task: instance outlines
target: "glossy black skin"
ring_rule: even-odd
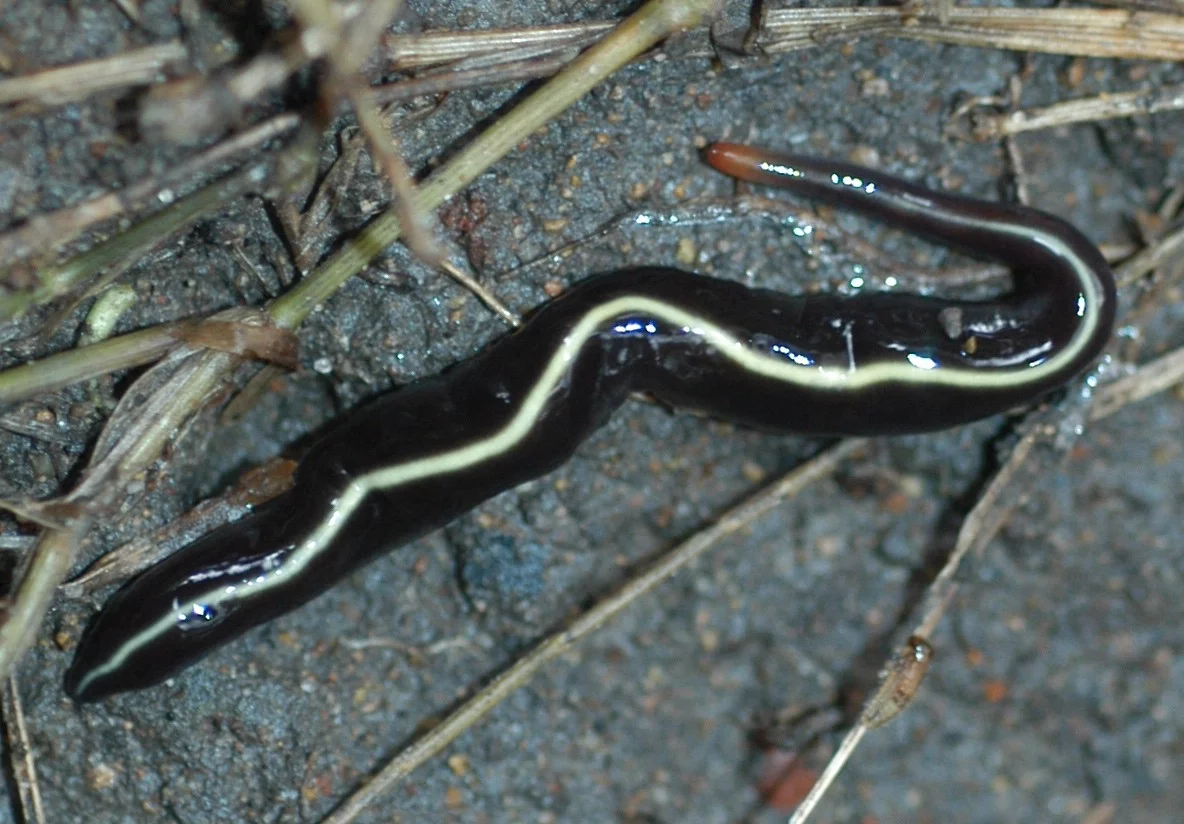
[[[241,520],[210,533],[124,585],[89,625],[65,680],[66,691],[78,702],[159,683],[244,631],[304,604],[368,560],[437,529],[495,494],[558,468],[635,391],[647,391],[670,404],[756,428],[789,434],[882,435],[938,430],[1010,410],[1064,383],[1094,359],[1110,332],[1114,293],[1108,270],[1095,248],[1069,225],[1041,212],[941,195],[876,173],[877,197],[808,184],[806,192],[1016,267],[1019,287],[1014,295],[988,304],[939,300],[900,294],[791,296],[664,268],[625,270],[584,280],[537,312],[524,326],[448,372],[390,393],[350,414],[313,446],[299,466],[294,488]],[[1028,350],[1041,341],[1060,348],[1076,331],[1079,289],[1070,269],[1039,244],[964,225],[966,215],[995,221],[1034,223],[1068,241],[1076,253],[1096,266],[1107,287],[1102,325],[1076,360],[1033,385],[987,391],[928,384],[895,384],[860,391],[807,389],[746,373],[695,337],[657,321],[657,333],[617,333],[610,322],[587,342],[525,441],[508,454],[460,472],[434,477],[368,496],[331,544],[303,574],[186,631],[172,628],[137,652],[125,665],[79,690],[80,678],[142,627],[218,584],[245,582],[282,559],[324,518],[345,484],[359,474],[483,439],[504,427],[566,333],[589,309],[624,294],[642,294],[693,310],[763,350],[780,341],[800,352],[848,363],[848,327],[856,365],[906,357],[894,344],[966,369],[992,369],[984,363]],[[938,315],[950,307],[962,310],[966,325],[1003,316],[1011,327],[995,336],[981,334],[973,357],[948,335]],[[937,200],[932,211],[894,210],[903,195]],[[817,173],[829,175],[835,164],[813,161]]]

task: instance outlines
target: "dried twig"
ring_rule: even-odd
[[[970,134],[973,139],[982,141],[996,139],[1004,136],[1070,124],[1154,114],[1161,112],[1184,109],[1184,85],[1174,85],[1134,92],[1109,94],[1055,104],[1050,106],[998,114],[979,112],[973,114]]]
[[[948,7],[946,22],[920,13],[914,5],[897,7],[861,7],[786,9],[769,10],[757,42],[766,53],[782,53],[870,36],[893,37],[977,47],[1079,56],[1139,59],[1184,60],[1184,18],[1173,14],[1073,8],[1031,9]]]
[[[31,824],[41,824],[46,821],[37,774],[34,751],[29,737],[18,684],[15,677],[10,676],[6,681],[3,693],[3,713],[8,733],[5,747],[9,755],[11,772],[16,781],[22,820]]]
[[[1184,225],[1160,238],[1154,245],[1139,252],[1128,260],[1115,274],[1120,289],[1133,285],[1154,270],[1184,256]]]
[[[1184,348],[1180,348],[1141,367],[1134,373],[1115,381],[1102,389],[1090,410],[1090,421],[1096,421],[1109,417],[1128,405],[1158,394],[1184,382]]]
[[[0,80],[0,105],[18,103],[18,114],[41,108],[81,100],[99,92],[160,81],[160,74],[187,59],[187,52],[183,44],[176,40],[124,52],[108,57],[45,70],[22,76]]]
[[[385,41],[385,50],[395,70],[407,70],[447,64],[473,57],[510,54],[515,55],[525,49],[559,50],[607,34],[616,24],[610,21],[590,22],[467,32],[434,32],[388,35]]]
[[[295,368],[298,342],[292,332],[259,325],[250,325],[229,318],[240,318],[243,310],[233,309],[204,320],[178,322],[152,327],[65,351],[0,372],[0,404],[10,403],[113,372],[154,362],[182,343],[277,363],[289,369]]]
[[[1024,9],[970,7],[941,4],[940,13],[927,13],[918,3],[898,6],[764,9],[753,42],[765,55],[805,49],[871,36],[915,39],[970,46],[1046,53],[1118,58],[1177,60],[1184,58],[1184,18],[1180,14],[1072,8]],[[605,21],[467,32],[435,32],[389,35],[385,47],[395,68],[408,70],[447,65],[469,58],[501,55],[504,60],[526,47],[555,51],[583,39],[599,37],[613,26]],[[708,56],[712,52],[695,50],[694,56]]]
[[[1153,11],[1184,16],[1184,0],[1094,0],[1095,4],[1120,8],[1126,8],[1138,11]]]
[[[1009,162],[1011,183],[1016,201],[1024,205],[1031,205],[1026,166],[1019,142],[1013,136],[1009,135],[1003,138],[1004,148]],[[1008,106],[1009,110],[1014,110],[1019,107],[1022,95],[1023,83],[1023,72],[1012,76],[1009,80],[1009,97]],[[1030,55],[1025,54],[1021,58],[1026,68],[1030,63]]]
[[[527,59],[502,63],[490,68],[481,68],[433,73],[373,87],[371,92],[375,105],[386,105],[393,102],[410,100],[420,96],[440,94],[466,89],[491,87],[551,76],[577,55],[575,50],[564,50],[553,56]]]
[[[451,262],[445,260],[440,262],[440,268],[456,281],[474,294],[488,308],[497,314],[513,328],[521,326],[522,321],[519,315],[510,309],[482,284]]]

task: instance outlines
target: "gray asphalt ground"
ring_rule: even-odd
[[[631,566],[660,552],[824,445],[817,441],[770,437],[633,402],[558,472],[496,498],[448,528],[373,564],[303,609],[255,631],[164,686],[79,709],[62,694],[61,677],[93,604],[59,600],[18,674],[47,822],[315,822],[419,731],[562,620],[618,584]],[[391,794],[364,821],[565,822],[776,822],[754,790],[761,753],[753,738],[774,717],[834,707],[846,682],[867,683],[924,571],[981,485],[1006,421],[993,420],[942,434],[880,441],[873,454],[755,523],[553,666]],[[1093,426],[967,573],[966,584],[936,636],[937,662],[914,708],[864,743],[815,822],[1174,822],[1184,803],[1184,534],[1178,518],[1184,493],[1184,406],[1171,392]],[[739,215],[690,226],[638,226],[627,215],[688,216],[692,199],[729,197],[734,185],[701,164],[696,145],[723,138],[843,157],[876,155],[884,169],[986,198],[997,197],[1007,166],[999,144],[958,142],[941,136],[951,110],[969,95],[999,95],[1026,62],[1024,106],[1182,81],[1179,66],[1091,60],[1072,89],[1068,59],[872,39],[724,68],[705,58],[650,61],[624,70],[484,175],[452,207],[477,223],[456,239],[487,286],[519,311],[541,304],[546,282],[571,283],[600,270],[689,259],[697,270],[790,290],[843,282],[859,267],[871,278],[961,262],[944,251],[852,219],[840,225],[880,250],[869,260],[838,241],[815,250],[774,221]],[[86,559],[171,519],[366,398],[447,367],[505,331],[504,324],[458,287],[393,250],[370,279],[354,279],[300,330],[302,367],[230,429],[207,412],[88,546]],[[121,93],[18,118],[0,111],[0,228],[170,167],[193,148],[143,143],[127,122],[138,96]],[[1178,113],[1040,132],[1020,138],[1033,204],[1072,219],[1098,243],[1131,240],[1131,217],[1184,179]],[[244,197],[181,235],[122,276],[139,297],[120,331],[264,300],[283,290],[285,249],[261,200]],[[0,9],[0,46],[19,72],[101,56],[180,35],[214,53],[254,42],[279,4],[246,25],[240,9],[201,7],[147,0],[138,28],[113,3],[12,0]],[[54,413],[62,436],[50,443],[0,429],[0,497],[46,497],[69,486],[126,375],[42,396],[10,414]],[[415,170],[449,153],[516,100],[519,90],[498,88],[409,104],[398,135]],[[621,5],[533,0],[511,3],[410,2],[407,29],[522,25],[614,17]],[[1184,309],[1179,291],[1137,332],[1146,358],[1181,345]],[[382,184],[365,168],[341,202],[341,233],[354,229],[382,198]],[[612,230],[570,256],[514,271],[609,224]],[[74,344],[77,317],[36,354]],[[231,245],[238,242],[263,278],[244,270]],[[37,330],[34,314],[4,347]],[[810,757],[816,762],[837,739],[828,735]]]

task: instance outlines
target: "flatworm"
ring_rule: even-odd
[[[790,434],[887,435],[939,430],[1007,411],[1061,386],[1097,358],[1112,328],[1115,305],[1114,277],[1095,246],[1070,224],[1040,211],[935,192],[876,170],[719,143],[705,153],[708,163],[734,176],[791,189],[1012,266],[1015,292],[985,303],[894,293],[793,296],[666,268],[636,268],[588,278],[537,311],[525,325],[449,371],[399,389],[349,414],[310,449],[298,467],[294,487],[242,519],[210,533],[125,584],[89,625],[65,679],[66,692],[81,702],[159,683],[241,633],[305,603],[366,562],[448,523],[492,496],[557,468],[635,391],[649,392],[664,402],[767,431]]]

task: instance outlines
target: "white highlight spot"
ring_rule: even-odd
[[[801,366],[814,366],[814,361],[809,356],[795,351],[784,345],[775,345],[770,348],[773,353],[779,354],[784,356],[792,362]]]
[[[797,168],[769,162],[763,160],[758,167],[763,171],[770,172],[782,176],[799,178],[803,176],[803,172]]]

